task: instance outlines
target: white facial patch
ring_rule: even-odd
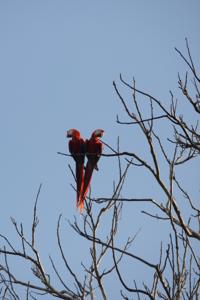
[[[103,134],[105,132],[101,129],[97,129],[95,132],[95,136],[100,136],[100,138]]]

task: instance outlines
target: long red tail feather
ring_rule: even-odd
[[[79,202],[77,204],[77,209],[79,209],[80,213],[82,213],[84,208],[84,199],[80,197],[79,200]]]
[[[76,172],[77,188],[77,192],[76,203],[78,209],[80,201],[80,200],[83,188],[84,180],[84,164],[80,163],[77,163],[76,166]]]
[[[81,200],[83,203],[85,199],[89,188],[93,172],[94,168],[94,166],[89,160],[86,166],[85,175],[83,188],[82,193]]]

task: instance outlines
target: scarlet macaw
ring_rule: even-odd
[[[74,159],[76,163],[76,173],[77,191],[76,204],[78,209],[79,208],[81,212],[84,206],[84,203],[81,198],[84,179],[83,181],[84,175],[84,168],[85,148],[85,143],[78,130],[74,129],[69,129],[66,136],[72,139],[69,142],[68,147],[69,145],[69,151]]]
[[[101,155],[103,149],[103,145],[101,141],[98,139],[101,138],[103,136],[104,132],[104,130],[100,129],[96,129],[92,134],[90,139],[85,141],[85,149],[86,155],[88,159],[85,171],[84,182],[83,188],[82,191],[82,197],[81,195],[82,200],[80,200],[84,203],[89,187],[91,181],[93,170],[96,169],[98,170],[97,163]]]

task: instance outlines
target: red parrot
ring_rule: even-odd
[[[77,208],[79,208],[81,212],[84,206],[84,203],[81,198],[84,180],[83,181],[84,175],[84,168],[85,148],[85,143],[78,130],[74,129],[68,129],[66,137],[71,138],[69,141],[69,151],[74,159],[76,163],[76,175],[77,189],[77,193],[76,202]]]
[[[103,145],[101,141],[98,139],[101,138],[103,136],[104,132],[104,130],[100,129],[96,129],[92,134],[90,139],[85,141],[85,152],[88,159],[85,171],[84,182],[83,188],[82,191],[81,201],[84,202],[85,199],[88,191],[92,176],[93,170],[96,169],[98,170],[97,163],[101,155],[103,149]]]

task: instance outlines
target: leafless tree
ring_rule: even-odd
[[[121,75],[119,84],[112,82],[118,98],[124,108],[127,120],[123,121],[117,116],[117,123],[132,130],[138,129],[144,145],[148,151],[147,155],[129,151],[120,151],[119,140],[116,149],[105,143],[107,152],[101,155],[107,159],[114,157],[118,162],[119,176],[113,187],[113,192],[111,197],[94,198],[90,195],[87,199],[85,209],[81,219],[69,222],[69,226],[81,237],[88,241],[88,254],[91,258],[88,266],[82,265],[84,278],[75,273],[70,266],[70,258],[66,257],[60,234],[61,214],[58,218],[57,227],[57,244],[63,264],[71,278],[70,282],[60,273],[59,267],[50,256],[49,260],[58,281],[62,288],[58,290],[58,283],[52,284],[51,275],[46,272],[35,244],[36,229],[39,221],[37,213],[37,207],[41,186],[38,191],[33,211],[31,238],[25,237],[23,224],[18,224],[12,217],[11,221],[22,246],[18,247],[8,237],[1,234],[0,251],[1,256],[0,267],[0,291],[1,299],[21,299],[21,289],[19,292],[18,286],[22,287],[24,292],[24,299],[36,299],[46,295],[61,299],[110,299],[109,290],[106,286],[106,281],[113,275],[112,280],[113,284],[119,287],[118,299],[163,299],[168,300],[189,299],[200,299],[200,214],[199,201],[193,198],[184,186],[182,181],[180,168],[185,165],[190,169],[192,161],[199,159],[200,149],[200,136],[198,120],[200,112],[200,75],[194,64],[187,40],[186,45],[187,54],[183,55],[181,51],[175,48],[176,51],[186,64],[189,70],[183,78],[178,74],[178,83],[181,93],[181,100],[177,100],[171,91],[169,105],[164,105],[162,101],[152,95],[137,88],[135,80],[130,83],[125,81]],[[169,234],[166,241],[161,234],[158,238],[160,242],[160,252],[158,257],[152,262],[134,251],[136,233],[131,237],[127,236],[126,241],[119,247],[121,215],[127,202],[133,204],[147,202],[151,208],[150,212],[145,210],[141,211],[148,222],[149,218],[158,222],[166,222],[169,227]],[[124,198],[120,196],[130,168],[140,168],[151,176],[153,184],[157,185],[162,193],[163,197],[156,199],[151,195],[147,198]],[[128,282],[123,266],[123,262],[126,258],[131,263],[137,262],[142,265],[145,271],[142,284],[137,282],[137,273],[133,272],[132,277]],[[12,257],[17,258],[20,262],[29,265],[33,280],[19,280],[12,266]],[[192,112],[192,121],[186,114],[180,115],[179,108],[185,100]],[[101,229],[105,216],[110,220],[106,227],[106,236],[102,234]],[[163,136],[161,128],[163,124],[168,128],[169,136]],[[126,88],[130,93],[130,98],[126,99],[120,90]],[[148,270],[152,272],[147,281],[146,275]],[[187,213],[185,213],[185,209],[182,203],[186,203]],[[163,168],[165,168],[167,176],[163,175]],[[109,257],[109,265],[105,262]]]

